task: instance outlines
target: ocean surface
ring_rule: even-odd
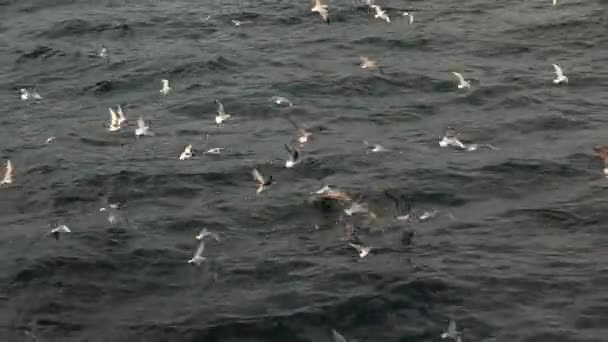
[[[329,26],[310,10],[308,1],[168,1],[0,0],[0,159],[13,161],[16,182],[0,189],[0,341],[74,341],[331,342],[333,328],[350,341],[438,341],[453,318],[465,341],[607,341],[608,329],[608,184],[592,146],[608,143],[608,0],[546,0],[378,1],[392,19],[390,24],[369,15],[366,7],[347,0],[331,0]],[[344,215],[344,204],[316,200],[311,193],[328,184],[352,194],[377,215]],[[143,115],[156,135],[136,138],[131,127],[108,133],[108,108],[121,104],[132,122]],[[288,118],[314,132],[295,168],[285,169],[285,144],[292,145],[297,133]],[[448,127],[460,133],[464,141],[495,146],[499,150],[464,151],[438,145]],[[195,235],[204,227],[220,235],[220,241],[206,239],[205,262],[198,267],[188,264],[197,245]],[[346,224],[354,224],[357,242],[373,249],[362,259],[343,237]],[[277,181],[258,195],[250,171],[255,167]],[[217,98],[232,116],[221,128],[214,123]],[[18,89],[36,86],[42,101],[21,101]],[[360,55],[379,61],[382,71],[360,69]],[[554,85],[553,63],[561,65],[570,83]],[[58,240],[44,234],[60,223],[72,229]],[[471,81],[471,89],[458,89],[453,70]],[[105,202],[124,204],[109,223]],[[166,98],[159,93],[162,79],[169,79],[174,90]],[[277,107],[270,98],[285,95],[294,107]],[[186,144],[193,144],[194,159],[177,159]],[[370,153],[363,140],[386,147],[386,152]],[[413,211],[410,221],[395,220],[409,204]],[[202,153],[213,146],[225,149],[218,155]],[[109,59],[97,56],[103,45],[109,49]],[[414,13],[412,25],[402,11]]]

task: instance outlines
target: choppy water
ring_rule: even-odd
[[[450,318],[456,319],[466,341],[605,341],[608,333],[608,283],[607,184],[591,146],[608,143],[608,1],[561,0],[557,8],[547,1],[381,1],[393,19],[391,24],[375,20],[346,0],[330,2],[331,26],[308,12],[307,1],[212,2],[186,1],[64,1],[4,0],[0,2],[0,103],[3,109],[0,128],[1,159],[11,159],[16,169],[16,185],[0,190],[1,341],[30,341],[23,331],[31,331],[39,341],[331,341],[330,328],[358,341],[438,341]],[[340,208],[311,203],[309,193],[328,183],[362,196],[378,214],[378,220],[354,219],[360,240],[376,249],[362,261],[344,242]],[[107,133],[108,107],[121,103],[132,119],[144,114],[157,135],[136,140],[132,132]],[[313,140],[304,148],[304,160],[292,170],[282,169],[283,145],[295,136],[286,114],[315,130]],[[449,125],[474,142],[494,144],[501,150],[466,152],[439,148],[437,143]],[[437,216],[419,223],[398,223],[392,197],[405,197],[420,211],[438,210]],[[197,268],[186,264],[196,245],[193,237],[203,225],[222,235],[219,243],[210,240],[204,253],[209,261]],[[120,222],[111,225],[99,210],[105,197],[126,203]],[[256,166],[278,182],[257,197],[249,171]],[[221,99],[234,118],[220,129],[214,125],[215,99]],[[36,84],[44,100],[40,103],[20,101],[16,89]],[[58,241],[41,236],[56,222],[70,226],[74,232]],[[553,86],[551,63],[561,64],[571,81],[567,86]],[[384,66],[383,74],[358,68],[360,54],[374,58]],[[473,82],[470,91],[457,91],[450,71],[460,71]],[[268,100],[275,95],[288,96],[296,105],[291,109],[278,109]],[[176,160],[184,146],[191,142],[198,153],[192,161]],[[363,140],[384,145],[390,152],[367,155]],[[163,100],[159,93],[161,78],[170,79],[175,91]],[[111,50],[110,63],[95,56],[103,43]],[[201,155],[205,147],[225,147],[220,156]],[[414,25],[398,15],[405,9],[415,13]],[[401,243],[404,231],[416,232],[411,245]],[[235,18],[246,22],[238,28],[230,22]],[[58,137],[51,146],[44,143],[50,135]]]

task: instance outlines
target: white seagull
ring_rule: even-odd
[[[135,130],[135,135],[138,136],[154,136],[154,134],[151,130],[150,128],[145,122],[142,116],[140,116],[137,122],[137,127]]]
[[[203,228],[200,232],[195,238],[198,240],[202,240],[206,237],[209,236],[213,238],[217,241],[219,242],[220,240],[219,235],[215,233],[211,232],[205,228]]]
[[[456,135],[449,135],[447,132],[446,134],[443,138],[439,143],[440,147],[445,147],[449,146],[456,147],[463,149],[467,148],[465,144],[460,141]]]
[[[115,111],[111,108],[109,108],[109,112],[111,117],[111,121],[108,130],[112,132],[117,131],[121,129],[122,123],[126,121],[126,118],[124,117],[124,113],[122,113],[122,110],[119,105],[119,110],[122,115],[122,116]]]
[[[30,100],[41,100],[42,98],[35,88],[33,88],[29,90],[25,88],[22,88],[19,90],[21,95],[21,99],[25,101]]]
[[[272,176],[269,176],[268,180],[266,180],[256,167],[252,171],[252,176],[254,180],[257,184],[256,191],[257,194],[261,193],[264,190],[265,186],[269,186],[274,183],[273,178]]]
[[[371,5],[371,7],[375,9],[376,13],[374,17],[374,18],[378,19],[379,18],[384,20],[388,23],[390,23],[390,19],[386,12],[387,11],[382,10],[382,9],[380,6],[376,5]]]
[[[564,75],[562,70],[561,67],[556,64],[553,64],[554,71],[555,77],[553,81],[554,84],[568,83],[568,77]]]
[[[300,152],[298,148],[294,148],[292,149],[286,144],[285,143],[285,148],[289,155],[289,159],[285,161],[285,167],[287,168],[291,168],[296,165],[299,161],[299,158]]]
[[[204,242],[201,238],[199,241],[200,241],[198,246],[192,258],[187,262],[190,264],[198,266],[204,261],[206,260],[206,258],[202,256],[202,254],[204,250],[205,244],[204,246]]]
[[[368,148],[368,153],[371,152],[384,152],[389,151],[388,149],[378,144],[371,144],[367,141],[363,141],[364,145],[366,145]]]
[[[456,77],[459,82],[458,87],[458,89],[469,88],[470,88],[470,81],[464,79],[464,78],[461,73],[456,72],[452,72],[452,74]]]
[[[207,151],[203,152],[206,154],[220,154],[223,149],[224,148],[217,147],[216,148],[212,148],[207,150]]]
[[[100,57],[106,59],[108,58],[109,54],[108,48],[103,45],[102,45],[101,49],[98,55]]]
[[[225,121],[231,117],[231,115],[226,113],[225,112],[223,104],[218,100],[214,100],[217,104],[218,105],[217,112],[215,119],[217,125],[220,125]]]
[[[371,250],[371,247],[358,245],[358,244],[351,243],[347,243],[358,252],[360,258],[363,258],[369,254]]]
[[[293,105],[293,104],[288,98],[279,96],[273,96],[271,99],[272,102],[280,106],[287,106],[292,107]]]
[[[67,226],[63,225],[60,225],[55,228],[51,229],[45,236],[49,235],[53,235],[56,240],[59,240],[59,237],[60,233],[70,233],[71,231]]]
[[[181,154],[179,158],[179,160],[184,160],[191,159],[193,155],[192,150],[192,146],[193,145],[189,144],[185,146],[184,150]]]
[[[374,69],[378,68],[378,64],[377,61],[376,61],[364,56],[360,56],[361,63],[360,66],[363,69]]]
[[[328,10],[328,6],[325,2],[327,1],[323,0],[312,0],[314,1],[314,5],[311,10],[311,12],[315,12],[319,13],[322,19],[328,24],[330,23],[329,15]]]
[[[166,96],[167,95],[171,92],[172,88],[172,87],[169,86],[169,81],[166,79],[162,79],[162,88],[160,91],[160,93]]]
[[[456,324],[454,320],[450,320],[449,322],[448,329],[447,331],[442,333],[441,336],[442,339],[448,338],[452,338],[458,342],[460,342],[460,334],[461,333],[456,330]]]
[[[0,186],[10,184],[14,183],[13,182],[14,170],[12,164],[10,160],[7,160],[6,166],[6,170],[3,178],[0,182]]]

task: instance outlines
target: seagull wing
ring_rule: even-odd
[[[556,64],[553,64],[554,70],[555,73],[558,78],[560,78],[564,76],[561,67]]]
[[[205,245],[203,240],[201,239],[199,244],[194,254],[194,258],[202,256],[203,250],[204,252]]]
[[[350,246],[356,250],[360,253],[363,249],[362,246],[352,243],[349,243],[349,247]]]
[[[119,104],[117,108],[117,113],[120,119],[120,121],[127,121],[126,115],[124,113],[121,106]]]
[[[450,336],[454,336],[456,333],[456,324],[454,320],[450,320],[449,323],[447,332]]]
[[[118,124],[119,120],[119,115],[111,108],[109,108],[109,110],[111,117],[111,123],[114,124]]]
[[[265,180],[264,178],[257,168],[254,168],[252,171],[252,175],[255,181],[259,184],[265,184]]]
[[[142,116],[140,116],[138,120],[138,123],[137,124],[139,129],[143,129],[145,128],[145,124],[144,120]]]
[[[218,104],[217,113],[218,115],[223,116],[226,114],[224,108],[223,104],[217,100],[216,99],[217,106]]]
[[[10,183],[13,173],[13,168],[12,164],[10,160],[7,160],[6,167],[6,171],[2,182],[8,183],[9,181]]]
[[[332,333],[334,341],[335,342],[347,342],[345,338],[335,330],[333,329],[332,328]]]
[[[456,72],[452,72],[452,73],[458,80],[460,84],[462,84],[466,83],[466,82],[464,78],[461,73]]]

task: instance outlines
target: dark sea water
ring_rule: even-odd
[[[389,25],[346,0],[330,1],[331,25],[310,14],[307,1],[168,1],[0,0],[0,159],[11,159],[16,171],[15,184],[0,189],[0,341],[94,341],[313,342],[332,341],[331,328],[357,341],[440,341],[450,319],[456,319],[463,341],[608,341],[608,182],[591,147],[608,142],[608,0],[560,0],[556,8],[547,0],[379,1],[393,19]],[[343,206],[312,201],[310,194],[328,183],[361,197],[378,216],[374,220],[362,215],[351,217],[361,243],[372,247],[372,254],[361,260],[345,241]],[[135,139],[132,128],[113,133],[107,132],[108,108],[121,103],[132,121],[143,114],[157,135]],[[288,116],[313,130],[313,137],[303,150],[303,161],[292,169],[284,169],[285,145],[296,137]],[[470,141],[495,145],[499,150],[459,151],[437,145],[448,126]],[[203,226],[220,235],[221,241],[206,241],[206,262],[195,268],[187,263],[196,247],[195,236]],[[438,215],[423,221],[397,222],[394,198],[405,198],[418,213],[436,210]],[[256,166],[277,182],[257,196],[250,172]],[[117,223],[107,222],[108,213],[99,211],[105,200],[124,203]],[[35,85],[44,99],[40,102],[20,101],[18,88]],[[214,123],[217,98],[233,116],[222,128]],[[43,236],[53,224],[67,224],[73,231],[58,240]],[[553,62],[562,66],[570,82],[559,87],[552,83]],[[451,71],[461,71],[472,83],[471,90],[457,90]],[[359,55],[378,60],[384,73],[359,68]],[[194,145],[195,159],[180,162],[177,157],[188,142]],[[269,100],[274,95],[290,97],[295,107],[279,108]],[[363,139],[391,149],[384,153],[367,153]],[[164,99],[159,93],[162,78],[169,79],[175,91]],[[109,62],[96,56],[103,44],[111,50]],[[220,156],[201,153],[210,147],[224,147]],[[412,26],[401,14],[405,9],[415,14]],[[409,231],[415,233],[410,245],[401,240]],[[233,18],[245,22],[235,28]]]

